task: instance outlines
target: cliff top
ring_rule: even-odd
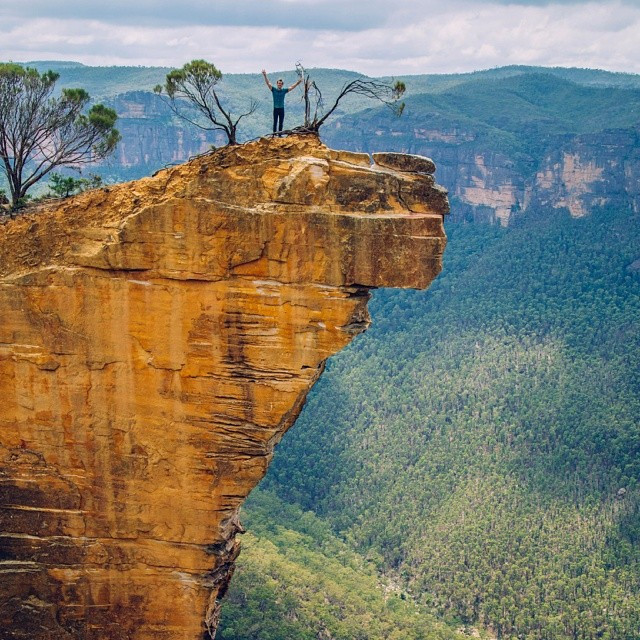
[[[436,168],[430,160],[402,154],[375,154],[374,165],[368,154],[331,150],[315,136],[296,135],[283,138],[267,138],[237,146],[220,148],[181,165],[162,170],[150,177],[93,190],[64,200],[42,203],[0,226],[0,275],[23,272],[49,263],[76,264],[77,244],[85,242],[94,229],[95,239],[114,243],[130,217],[170,201],[191,198],[229,211],[250,209],[256,212],[278,210],[294,211],[312,208],[329,213],[350,213],[364,215],[442,215],[449,212],[445,189],[435,184],[432,173]]]

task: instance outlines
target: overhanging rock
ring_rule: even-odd
[[[446,193],[429,174],[403,171],[401,162],[370,165],[366,155],[332,151],[312,137],[289,137],[222,149],[147,179],[90,192],[0,226],[0,549],[0,625],[4,639],[55,640],[199,640],[217,625],[218,607],[237,558],[238,507],[265,473],[275,445],[294,421],[327,359],[368,326],[368,290],[376,286],[426,288],[440,270],[445,241],[443,218],[448,211]]]

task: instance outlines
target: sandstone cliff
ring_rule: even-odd
[[[496,223],[506,226],[522,213],[533,210],[566,210],[574,217],[581,217],[600,207],[618,207],[640,213],[640,132],[638,128],[606,131],[594,133],[557,135],[545,140],[537,140],[535,152],[528,154],[505,147],[501,149],[489,144],[473,127],[453,127],[418,125],[400,120],[394,122],[380,117],[380,123],[363,122],[358,124],[362,131],[328,127],[324,135],[329,144],[365,151],[374,151],[381,148],[437,157],[439,181],[449,190],[457,219]],[[375,129],[375,138],[367,133]]]
[[[449,210],[445,191],[434,183],[430,161],[381,153],[372,167],[368,155],[331,151],[313,138],[288,138],[223,149],[147,179],[82,195],[0,226],[0,543],[0,627],[3,639],[56,640],[195,640],[215,629],[218,611],[239,550],[237,509],[265,472],[275,445],[294,421],[325,360],[368,326],[367,291],[374,286],[426,287],[439,272],[444,245],[443,216]]]

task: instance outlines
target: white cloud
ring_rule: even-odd
[[[178,27],[188,25],[213,26],[263,26],[287,28],[353,30],[361,30],[385,23],[390,10],[389,4],[381,0],[370,0],[366,2],[347,2],[340,0],[183,0],[113,0],[103,3],[94,3],[83,0],[32,0],[28,3],[7,2],[0,0],[3,5],[3,19],[28,19],[35,15],[45,19],[82,20],[98,20],[104,23],[126,25],[143,23],[148,26]]]
[[[16,15],[0,24],[1,58],[21,61],[44,59],[69,59],[91,64],[128,64],[178,66],[193,58],[208,58],[225,72],[257,72],[264,66],[270,69],[290,69],[299,58],[309,67],[335,67],[355,70],[372,75],[455,72],[513,64],[592,67],[621,71],[640,72],[640,8],[637,1],[577,2],[554,3],[459,0],[444,3],[433,0],[406,0],[339,3],[335,0],[264,0],[264,5],[278,10],[279,25],[257,26],[254,19],[236,26],[206,22],[188,25],[184,21],[173,24],[133,20],[130,15],[118,26],[112,24],[118,13],[111,3],[111,21],[57,17],[21,18]],[[303,18],[337,5],[351,8],[353,16],[342,10],[331,29]],[[357,15],[370,7],[370,20],[362,24]],[[201,0],[189,0],[187,7],[204,10]],[[139,14],[145,7],[145,2],[130,1]],[[224,2],[207,3],[208,8],[226,6]],[[258,5],[237,0],[236,5]],[[293,16],[286,17],[285,4]],[[46,6],[59,4],[51,0]]]

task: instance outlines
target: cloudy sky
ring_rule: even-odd
[[[640,73],[640,0],[320,0],[114,0],[99,2],[88,0],[0,0],[0,60],[26,61],[41,60],[73,60],[92,65],[147,65],[179,66],[195,57],[210,60],[225,72],[257,72],[264,66],[269,70],[291,69],[298,59],[306,66],[350,69],[372,75],[459,72],[512,64],[588,67]]]

